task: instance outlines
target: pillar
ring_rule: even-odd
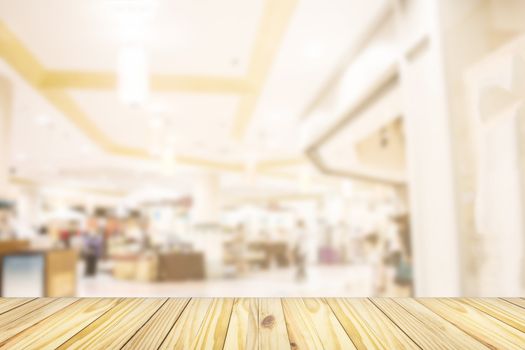
[[[457,204],[455,192],[455,167],[452,151],[452,136],[445,78],[438,1],[432,0],[417,8],[418,17],[425,26],[426,43],[415,55],[409,56],[404,52],[400,52],[399,64],[406,138],[409,198],[411,221],[415,290],[415,296],[448,296],[452,297],[461,295],[461,274],[459,250],[459,235],[457,215]]]
[[[205,173],[196,177],[193,190],[193,205],[191,217],[192,224],[207,223],[215,223],[219,221],[220,207],[220,178],[218,174],[214,173]]]
[[[23,186],[18,189],[17,204],[17,213],[18,219],[28,230],[28,232],[32,231],[36,229],[39,223],[39,214],[41,202],[40,192],[37,186],[34,186]]]
[[[0,76],[0,200],[10,198],[9,185],[9,151],[10,147],[11,107],[12,99],[11,86],[9,82],[6,78]]]

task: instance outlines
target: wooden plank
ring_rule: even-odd
[[[120,299],[110,298],[101,299],[95,298],[82,299],[72,304],[71,304],[31,327],[19,333],[5,342],[2,343],[0,348],[4,349],[55,349],[74,335],[99,317],[118,303]]]
[[[523,308],[525,308],[525,299],[519,298],[504,298],[504,300],[513,304],[519,306]]]
[[[259,345],[260,349],[290,349],[290,343],[283,310],[281,300],[277,298],[263,298],[259,300]]]
[[[525,334],[492,317],[491,317],[475,308],[457,300],[444,298],[442,299],[415,299],[419,302],[434,312],[455,325],[462,330],[479,341],[493,348],[511,350],[509,349],[523,350],[525,343]]]
[[[369,300],[360,298],[352,299],[341,298],[335,299],[329,298],[327,301],[349,336],[357,349],[418,349],[420,348]]]
[[[182,313],[180,317],[166,337],[159,349],[186,349],[190,348],[202,325],[206,316],[214,301],[212,298],[193,298],[189,303]]]
[[[198,333],[191,346],[192,349],[217,349],[215,350],[223,349],[226,337],[233,306],[234,298],[216,298],[210,307],[202,325],[201,326]]]
[[[33,298],[0,298],[0,315],[10,310],[20,306],[33,300]]]
[[[133,336],[166,301],[168,299],[130,298],[125,299],[88,326],[64,343],[57,349],[99,349],[120,348]]]
[[[310,318],[302,300],[295,298],[291,299],[283,299],[282,302],[285,319],[289,337],[290,347],[293,349],[308,349],[310,345],[313,349],[323,349],[323,345],[311,318]]]
[[[153,348],[155,349],[159,347],[178,319],[190,300],[189,298],[170,298],[159,310],[128,342],[122,349],[136,349]]]
[[[241,298],[235,300],[224,346],[225,349],[238,349],[242,350],[249,349],[258,349],[258,343],[259,324],[258,313],[258,300],[253,298]]]
[[[49,298],[40,298],[32,301],[1,315],[0,318],[0,343],[2,343],[10,338],[50,316],[56,312],[72,304],[78,299],[70,298],[55,299]]]
[[[457,348],[466,349],[484,349],[488,348],[476,340],[460,329],[451,323],[441,317],[412,298],[398,298],[393,300],[424,323],[430,329],[438,335],[442,332],[446,334],[447,340],[458,344]]]
[[[291,298],[282,300],[284,313],[289,334],[290,343],[292,349],[305,349],[314,348],[337,349],[355,349],[355,347],[345,331],[332,311],[323,299],[308,298],[304,299]]]
[[[400,298],[400,304],[389,298],[374,298],[370,300],[392,320],[416,343],[423,349],[449,349],[453,350],[460,349],[487,350],[488,348],[468,335],[430,311],[420,304],[410,299]],[[408,300],[408,307],[401,306],[407,302]]]
[[[520,307],[499,299],[491,298],[461,298],[460,301],[470,305],[499,320],[525,333],[525,311]]]

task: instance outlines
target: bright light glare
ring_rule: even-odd
[[[163,124],[163,120],[160,118],[152,118],[149,122],[149,127],[152,129],[158,129],[162,128]]]
[[[141,46],[137,45],[135,46],[128,46],[124,47],[119,51],[117,63],[118,87],[119,98],[125,105],[136,106],[144,105],[148,98],[149,94],[149,77],[148,64],[145,49]]]
[[[35,118],[35,123],[40,126],[47,126],[51,125],[52,121],[51,120],[47,115],[41,114]]]

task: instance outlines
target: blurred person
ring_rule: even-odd
[[[395,275],[396,295],[403,296],[408,296],[413,295],[413,269],[412,265],[411,242],[409,225],[407,216],[401,216],[396,218],[396,222],[398,226],[398,238],[400,245],[400,258],[396,267]]]
[[[383,271],[383,284],[387,293],[390,294],[395,291],[395,278],[397,270],[401,260],[401,250],[399,238],[399,227],[394,218],[390,218],[384,223],[382,232],[383,234],[383,262],[384,266]]]
[[[55,242],[53,240],[50,236],[49,233],[48,229],[46,226],[42,226],[37,230],[37,235],[33,238],[31,242],[31,246],[38,249],[48,249],[52,248]]]
[[[370,265],[372,274],[372,285],[375,295],[381,294],[384,290],[383,267],[383,258],[381,244],[381,240],[378,233],[374,232],[366,235],[364,241],[366,256],[366,262]]]
[[[241,223],[236,227],[232,241],[231,251],[233,256],[234,256],[237,275],[241,276],[247,273],[247,263],[245,258],[247,246],[246,237],[246,232],[244,224]]]
[[[63,230],[60,231],[59,236],[60,241],[62,244],[64,248],[70,248],[71,246],[71,241],[74,236],[78,233],[78,225],[75,221],[70,221]]]
[[[345,257],[344,261],[348,263],[354,264],[363,262],[365,253],[364,250],[364,237],[362,232],[360,228],[355,225],[351,225],[346,231],[345,239],[344,243],[345,247]]]
[[[307,276],[306,271],[306,264],[308,256],[308,237],[304,222],[302,220],[298,220],[296,224],[295,246],[293,252],[294,261],[296,265],[296,280],[299,281],[305,280]]]
[[[101,257],[103,246],[103,230],[99,227],[94,227],[92,224],[88,229],[84,237],[83,254],[85,262],[85,276],[92,276],[96,275],[97,271],[99,258]]]
[[[15,233],[13,229],[11,215],[12,217],[12,214],[11,209],[7,208],[0,208],[0,239],[5,240],[14,239],[15,237]]]

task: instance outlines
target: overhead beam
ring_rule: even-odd
[[[203,93],[232,94],[242,94],[249,93],[255,90],[253,85],[247,80],[243,78],[233,78],[223,77],[201,76],[169,75],[167,74],[153,74],[151,77],[151,87],[153,91],[167,92],[172,91]],[[117,85],[117,77],[115,73],[111,72],[92,72],[60,70],[46,70],[40,83],[42,88],[63,89],[80,89],[107,90],[116,89]]]
[[[253,83],[255,87],[255,92],[243,96],[236,113],[231,134],[234,139],[239,140],[243,138],[246,131],[253,116],[265,82],[269,74],[269,71],[282,42],[286,30],[297,1],[298,0],[267,0],[259,27],[249,66],[247,79]]]
[[[263,160],[257,164],[257,170],[261,171],[265,171],[277,168],[279,168],[303,165],[307,163],[307,159],[303,156],[299,156],[297,157],[283,158]]]
[[[109,154],[148,160],[155,160],[147,150],[123,145],[115,141],[96,125],[94,121],[86,115],[71,96],[64,90],[69,87],[107,89],[115,86],[116,80],[114,74],[101,72],[88,73],[69,71],[48,71],[4,24],[0,21],[0,55],[20,76],[96,145]],[[177,87],[210,92],[217,91],[252,89],[252,85],[241,79],[217,78],[197,78],[177,76],[159,76],[154,77],[153,84],[156,89],[167,91]],[[179,164],[232,172],[245,172],[245,165],[241,162],[223,162],[186,155],[178,155],[175,160]],[[280,161],[283,166],[287,164],[286,160],[279,160],[275,161],[269,160],[262,163],[261,175],[272,176],[265,171],[278,167]],[[252,69],[262,75],[261,67]],[[282,2],[294,2],[297,0],[286,0]],[[275,5],[275,0],[270,1]]]

